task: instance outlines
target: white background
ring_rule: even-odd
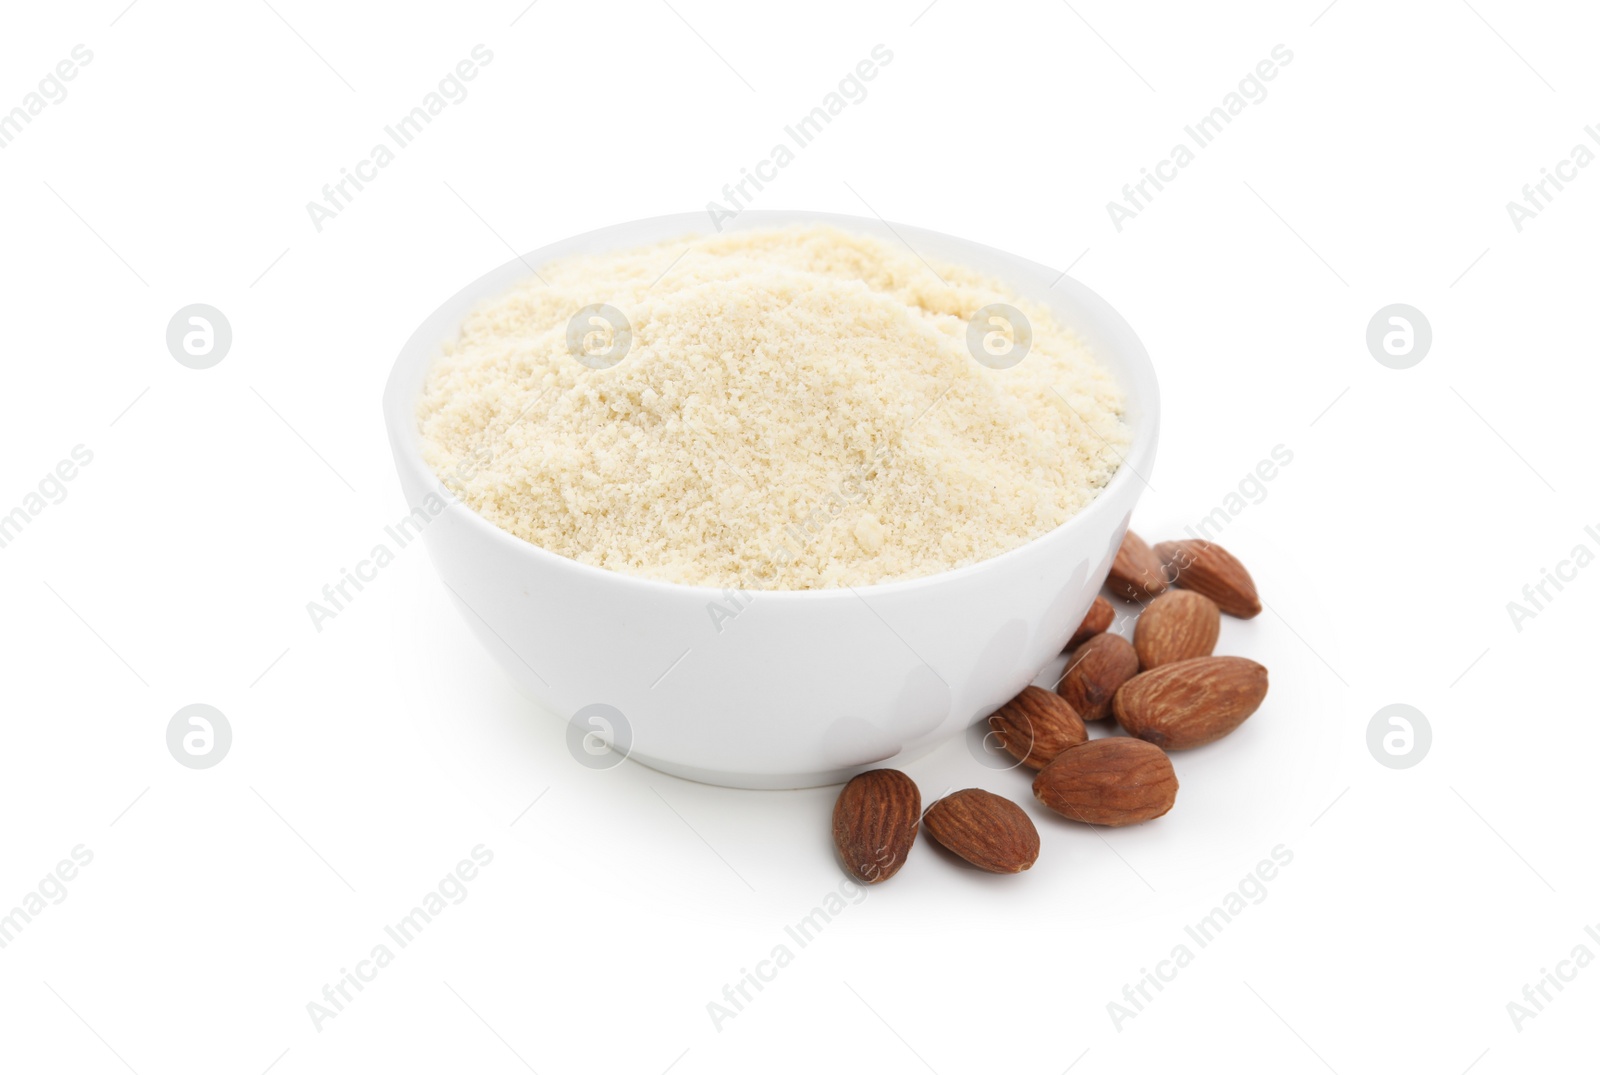
[[[13,906],[80,843],[94,860],[0,952],[0,1068],[83,1072],[580,1071],[1072,1071],[1497,1072],[1590,1070],[1600,970],[1589,967],[1519,1030],[1506,1005],[1600,927],[1600,876],[1593,854],[1595,567],[1585,569],[1518,631],[1506,609],[1600,524],[1591,466],[1600,167],[1589,167],[1518,233],[1504,206],[1600,126],[1593,12],[1580,5],[1461,1],[1124,5],[1095,0],[613,4],[563,0],[330,6],[295,0],[113,0],[8,11],[0,43],[0,109],[9,109],[80,42],[94,60],[0,155],[6,343],[0,511],[10,511],[79,443],[94,459],[0,556],[5,682],[0,910]],[[1113,302],[1145,339],[1164,385],[1163,449],[1133,525],[1155,541],[1201,518],[1280,443],[1294,458],[1222,538],[1253,570],[1273,611],[1226,626],[1219,651],[1252,655],[1273,669],[1268,704],[1230,740],[1176,759],[1183,790],[1172,815],[1132,831],[1077,828],[1039,810],[1020,774],[982,768],[959,739],[908,767],[927,797],[974,783],[1020,799],[1040,822],[1044,853],[1023,877],[979,876],[920,840],[908,865],[800,949],[784,933],[842,883],[827,834],[833,790],[754,794],[692,785],[633,765],[596,773],[573,763],[559,721],[531,711],[452,611],[425,555],[408,550],[319,634],[304,608],[404,512],[377,407],[387,367],[416,323],[459,287],[518,252],[617,221],[703,207],[881,42],[894,61],[755,204],[878,215],[978,240],[1071,272]],[[495,57],[453,106],[319,234],[304,208],[480,42]],[[1253,106],[1119,234],[1104,208],[1281,42],[1294,57]],[[305,1008],[479,843],[494,862],[338,1016],[316,1028]],[[1280,843],[1294,862],[1136,1017],[1116,1024],[1107,1008]],[[1433,324],[1433,350],[1409,371],[1381,367],[1364,345],[1367,320],[1394,301],[1416,305]],[[235,341],[213,370],[180,367],[163,341],[172,313],[200,301],[226,313]],[[195,772],[167,753],[167,721],[192,701],[221,708],[235,736],[220,766]],[[1427,714],[1434,745],[1413,769],[1383,768],[1366,749],[1367,721],[1395,701]],[[741,1013],[717,1026],[706,1006],[783,942],[796,956]]]

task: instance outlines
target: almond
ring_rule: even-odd
[[[1066,649],[1076,648],[1092,636],[1104,632],[1109,628],[1114,618],[1114,611],[1110,603],[1102,596],[1097,595],[1084,619],[1067,644]]]
[[[1020,807],[1009,800],[982,789],[970,788],[952,793],[931,806],[923,820],[929,835],[948,850],[975,866],[994,873],[1016,873],[1029,869],[1037,859],[1040,847],[1039,835],[1032,821]]]
[[[1113,696],[1121,685],[1139,672],[1139,660],[1134,648],[1126,639],[1114,634],[1102,633],[1092,637],[1073,653],[1066,670],[1056,690],[1084,721],[1105,719],[1111,715],[1110,707]]]
[[[1110,570],[1107,585],[1116,595],[1143,602],[1166,590],[1169,583],[1160,559],[1147,543],[1130,529],[1125,533]]]
[[[1261,612],[1262,606],[1253,579],[1238,559],[1218,545],[1206,541],[1190,539],[1157,544],[1155,552],[1177,586],[1202,594],[1215,602],[1221,611],[1242,619],[1252,618]]]
[[[1128,733],[1168,750],[1184,750],[1202,746],[1230,733],[1259,708],[1268,690],[1268,671],[1260,664],[1239,656],[1193,658],[1166,664],[1129,679],[1116,694],[1113,707],[1117,720]]]
[[[911,778],[899,770],[879,769],[860,774],[846,784],[836,801],[833,816],[833,837],[842,864],[851,876],[866,884],[879,883],[893,876],[903,865],[915,840],[921,807],[919,791]]]
[[[1040,803],[1070,819],[1094,825],[1121,826],[1154,819],[1167,813],[1174,803],[1179,784],[1170,760],[1158,746],[1138,739],[1115,737],[1094,740],[1062,754],[1038,773],[1032,788]]]
[[[1220,614],[1218,607],[1211,599],[1191,590],[1175,589],[1158,596],[1143,610],[1136,623],[1133,642],[1141,667],[1146,670],[1175,661],[1211,655],[1219,636]]]
[[[1025,766],[1033,770],[1041,769],[1063,751],[1086,742],[1088,737],[1084,722],[1065,700],[1053,692],[1030,685],[989,717],[990,727],[1003,748]]]

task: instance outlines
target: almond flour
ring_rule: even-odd
[[[744,589],[802,589],[869,584],[933,574],[992,557],[1051,531],[1084,507],[1115,472],[1129,439],[1119,387],[1079,340],[1043,307],[968,269],[926,263],[904,246],[824,226],[734,232],[540,266],[537,277],[478,307],[429,372],[418,408],[423,458],[468,507],[519,538],[587,565],[665,581]],[[1019,365],[990,369],[968,351],[968,320],[995,302],[1017,307],[1031,322],[1032,346]],[[594,369],[569,352],[568,322],[595,303],[623,312],[630,338],[621,362]]]

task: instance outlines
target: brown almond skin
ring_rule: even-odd
[[[1174,662],[1140,674],[1126,682],[1115,696],[1113,708],[1117,720],[1129,734],[1171,751],[1192,749],[1212,742],[1232,732],[1260,707],[1269,687],[1267,668],[1242,656],[1212,656]]]
[[[929,836],[950,851],[978,868],[994,873],[1013,874],[1028,870],[1037,859],[1040,847],[1039,835],[1031,819],[1016,803],[982,789],[970,788],[952,793],[931,806],[923,820]]]
[[[1102,596],[1097,595],[1084,619],[1064,648],[1069,650],[1078,647],[1094,635],[1104,632],[1111,626],[1114,618],[1114,610],[1110,603]]]
[[[1143,602],[1165,591],[1168,586],[1167,576],[1160,559],[1147,543],[1130,529],[1125,534],[1111,567],[1107,581],[1108,588],[1119,596]]]
[[[881,769],[861,773],[846,784],[836,801],[833,816],[833,837],[842,865],[852,877],[865,884],[881,883],[894,875],[903,865],[916,838],[921,807],[920,794],[912,778],[897,770]]]
[[[1189,539],[1157,544],[1155,553],[1164,565],[1168,576],[1180,587],[1199,593],[1211,599],[1223,612],[1241,619],[1251,619],[1263,611],[1254,580],[1237,558],[1218,545],[1201,540]]]
[[[1084,722],[1065,700],[1053,692],[1030,685],[989,717],[989,725],[1002,746],[1023,765],[1034,770],[1041,769],[1063,751],[1082,744],[1089,739]]]
[[[1156,597],[1143,611],[1136,622],[1133,643],[1142,669],[1147,670],[1176,661],[1212,655],[1220,630],[1220,610],[1211,599],[1191,590],[1174,589]]]
[[[1116,691],[1139,671],[1139,659],[1134,648],[1125,638],[1109,633],[1102,633],[1092,637],[1072,654],[1065,672],[1056,690],[1084,721],[1101,720],[1111,716],[1111,703]]]
[[[1171,761],[1159,747],[1138,739],[1114,737],[1097,739],[1064,753],[1038,773],[1032,788],[1041,804],[1074,821],[1103,826],[1124,826],[1158,818],[1168,812],[1175,802],[1178,783]]]

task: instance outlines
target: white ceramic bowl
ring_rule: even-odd
[[[446,505],[422,530],[434,564],[479,640],[531,697],[569,723],[569,742],[580,761],[590,760],[580,745],[591,731],[652,768],[704,782],[745,788],[785,788],[837,783],[864,769],[915,755],[974,724],[1019,692],[1061,649],[1099,591],[1152,464],[1157,443],[1158,389],[1148,355],[1129,325],[1090,289],[1043,266],[973,243],[911,227],[893,227],[920,255],[977,268],[1048,306],[1091,347],[1124,388],[1133,440],[1122,467],[1088,507],[1058,529],[996,558],[938,575],[859,588],[757,593],[718,631],[708,605],[737,608],[721,590],[630,577],[563,558],[511,535],[455,501],[421,459],[415,407],[427,368],[476,303],[506,290],[535,267],[562,256],[626,248],[710,231],[708,218],[698,213],[645,219],[577,236],[509,262],[463,289],[426,319],[402,349],[384,392],[386,424],[405,496],[411,508]],[[821,222],[893,239],[879,221],[827,214],[745,211],[732,228]]]

